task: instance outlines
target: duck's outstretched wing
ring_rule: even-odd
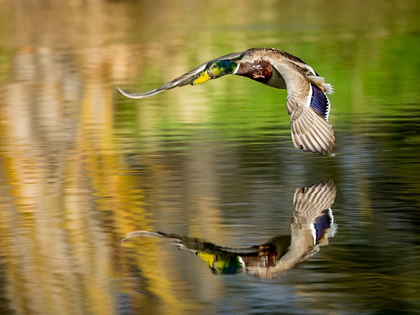
[[[168,90],[177,87],[181,87],[190,84],[199,77],[202,72],[208,64],[212,63],[217,60],[227,59],[232,60],[237,60],[241,58],[244,52],[238,52],[236,53],[231,53],[201,64],[200,66],[165,84],[153,90],[142,93],[137,93],[125,91],[117,87],[117,91],[125,96],[129,98],[136,99],[140,99],[148,97],[159,93],[165,90]]]
[[[324,78],[318,76],[312,68],[303,62],[283,58],[273,64],[275,68],[283,77],[287,86],[287,111],[291,116],[291,130],[293,142],[295,147],[304,151],[309,151],[320,154],[328,154],[332,152],[335,142],[335,138],[332,126],[328,123],[328,119],[330,110],[330,102],[325,92],[333,92],[331,85],[324,83]]]
[[[334,132],[331,125],[311,107],[307,107],[301,104],[297,100],[287,98],[287,107],[294,109],[291,112],[291,130],[292,138],[295,148],[320,154],[327,154],[331,153],[335,144],[335,139]]]
[[[321,216],[324,212],[330,208],[334,202],[336,195],[336,188],[333,181],[329,180],[330,181],[324,181],[312,186],[299,188],[296,189],[293,202],[294,208],[294,217],[293,222],[299,225],[306,224],[314,224],[317,218]]]

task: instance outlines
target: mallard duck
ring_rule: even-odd
[[[230,247],[219,245],[194,238],[160,232],[136,231],[130,233],[122,240],[125,241],[133,237],[154,237],[168,240],[180,249],[194,253],[208,265],[214,274],[233,274],[244,272],[260,278],[276,278],[286,271],[291,269],[311,257],[319,251],[321,246],[329,244],[328,238],[333,237],[337,227],[335,223],[331,207],[335,200],[336,190],[334,183],[330,180],[306,187],[296,188],[293,203],[293,218],[290,227],[290,234],[277,236],[260,245]]]
[[[139,99],[151,96],[166,90],[191,84],[195,85],[230,74],[247,77],[253,80],[278,89],[287,89],[287,98],[286,102],[287,112],[291,117],[291,129],[292,137],[295,148],[320,154],[328,154],[332,152],[335,139],[332,127],[328,121],[331,105],[326,93],[333,93],[332,85],[325,83],[325,79],[317,74],[314,69],[299,58],[289,53],[269,48],[253,48],[242,52],[228,54],[204,63],[195,69],[153,90],[142,93],[133,93],[117,88],[120,93],[129,98]]]

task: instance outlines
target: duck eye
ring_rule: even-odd
[[[210,67],[213,69],[219,68],[218,67],[218,65],[216,64],[214,64]]]

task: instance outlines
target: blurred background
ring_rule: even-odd
[[[420,91],[417,77],[420,67],[420,2],[416,0],[321,0],[177,1],[97,0],[0,0],[0,314],[220,314],[419,314],[420,304]],[[171,90],[143,100],[129,100],[115,92],[117,86],[134,91],[150,90],[215,57],[253,47],[272,47],[292,53],[308,63],[335,88],[330,119],[336,133],[336,147],[333,156],[319,156],[294,150],[290,135],[290,119],[285,110],[286,91],[272,89],[243,78],[229,76],[198,86]],[[295,189],[331,179],[338,189],[333,210],[339,231],[314,257],[274,280],[263,280],[244,274],[214,276],[201,258],[156,239],[136,239],[120,243],[125,234],[136,230],[159,231],[193,237],[228,246],[260,244],[277,235],[289,235]]]

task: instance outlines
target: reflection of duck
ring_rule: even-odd
[[[291,124],[292,138],[296,148],[321,154],[327,154],[331,152],[334,146],[335,137],[331,125],[327,122],[330,110],[330,102],[325,93],[333,93],[332,86],[316,73],[314,69],[298,58],[288,53],[274,49],[264,48],[254,48],[238,53],[232,53],[204,63],[195,69],[153,90],[143,93],[133,93],[124,91],[118,88],[119,92],[127,97],[139,99],[154,95],[163,91],[189,84],[195,85],[203,83],[211,79],[215,79],[228,74],[233,74],[247,77],[269,86],[281,89],[287,89],[288,93],[287,102],[287,111],[291,116]]]
[[[172,234],[137,231],[128,234],[124,240],[134,236],[147,237],[156,237],[170,240],[181,249],[196,253],[202,260],[206,262],[214,274],[233,274],[244,271],[260,278],[275,278],[285,271],[290,269],[307,259],[319,251],[320,246],[328,244],[328,238],[334,235],[336,227],[332,213],[331,206],[334,202],[336,191],[333,181],[328,181],[307,187],[296,189],[294,196],[294,209],[290,235],[278,236],[261,245],[237,247],[226,247],[192,238]]]

